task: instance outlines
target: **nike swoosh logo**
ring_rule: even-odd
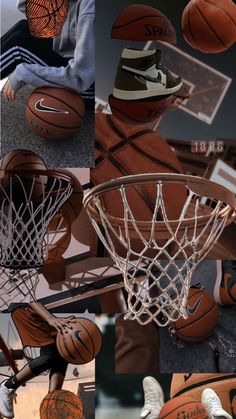
[[[86,345],[85,344],[85,343],[82,339],[80,335],[81,331],[76,331],[75,330],[74,335],[80,343],[85,349],[88,349]]]
[[[47,106],[42,104],[42,103],[45,99],[44,98],[39,100],[35,103],[35,109],[41,112],[48,112],[55,113],[70,114],[68,113],[70,112],[59,109]]]
[[[161,83],[162,81],[161,75],[159,73],[157,77],[153,77],[146,75],[145,76],[141,76],[135,75],[135,79],[142,83],[142,84],[146,84],[147,81],[157,83]]]
[[[188,304],[187,311],[189,315],[191,315],[195,314],[195,313],[198,309],[200,305],[203,298],[203,296],[202,294],[193,306],[189,306]]]

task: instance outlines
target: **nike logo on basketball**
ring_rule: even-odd
[[[45,112],[58,113],[67,114],[70,112],[59,109],[47,106],[42,104],[42,103],[45,99],[44,98],[39,100],[35,103],[35,109],[41,112]]]
[[[80,343],[85,349],[88,349],[84,341],[81,337],[80,334],[82,331],[78,331],[80,330],[76,331],[75,330],[74,335]]]
[[[201,303],[203,296],[202,294],[193,306],[189,306],[188,304],[187,311],[190,316],[191,315],[195,314],[199,307]]]

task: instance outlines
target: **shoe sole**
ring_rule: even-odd
[[[183,82],[182,81],[179,85],[168,89],[158,90],[148,90],[132,91],[122,90],[114,88],[113,91],[113,96],[119,99],[124,100],[135,100],[148,98],[158,96],[163,96],[172,94],[178,91],[182,86]]]
[[[220,286],[222,278],[222,262],[221,260],[217,260],[216,263],[216,271],[217,271],[216,275],[216,279],[214,287],[214,291],[213,293],[215,302],[218,304],[222,305],[222,303],[220,299]]]

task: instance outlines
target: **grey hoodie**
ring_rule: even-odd
[[[95,0],[70,0],[68,15],[61,32],[58,36],[53,39],[53,50],[64,57],[69,59],[67,67],[59,67],[45,66],[38,64],[26,64],[28,63],[19,64],[9,78],[10,86],[16,91],[25,84],[30,84],[37,87],[42,86],[67,87],[73,89],[78,92],[83,92],[87,90],[94,81],[95,75],[95,46],[94,31],[95,9]],[[18,0],[17,6],[20,11],[25,12],[26,0]]]

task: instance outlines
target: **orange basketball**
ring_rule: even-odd
[[[236,373],[198,373],[188,374],[180,373],[178,374],[173,374],[171,386],[170,394],[172,398],[181,395],[185,395],[191,397],[193,397],[200,402],[201,398],[202,391],[207,388],[211,388],[216,392],[222,403],[224,409],[235,418],[236,416]]]
[[[32,36],[42,38],[51,38],[56,36],[60,34],[63,25],[67,16],[68,10],[69,0],[57,0],[56,2],[49,0],[28,0],[26,3],[26,14],[30,32]]]
[[[30,96],[26,108],[26,118],[29,125],[34,132],[45,139],[52,140],[63,140],[68,139],[77,132],[85,116],[85,107],[84,102],[80,95],[74,91],[64,88],[44,87],[46,86],[35,89]]]
[[[167,42],[172,44],[176,43],[176,33],[174,28],[168,18],[161,12],[157,9],[144,4],[133,4],[123,9],[112,25],[112,30],[111,37],[117,39],[141,41],[157,40]]]
[[[126,123],[135,124],[139,124],[147,122],[156,121],[169,109],[173,102],[173,95],[166,95],[165,97],[161,96],[148,99],[130,100],[122,100],[110,95],[109,98],[109,103],[112,113],[116,118],[122,122]]]
[[[218,324],[219,320],[219,309],[214,300],[213,296],[210,295],[206,290],[197,288],[190,288],[188,298],[188,304],[187,308],[188,314],[188,319],[181,318],[174,323],[174,327],[176,336],[184,341],[193,342],[199,342],[209,337],[215,330]]]
[[[91,168],[91,182],[95,185],[123,176],[145,173],[182,173],[182,168],[175,153],[163,137],[154,131],[148,128],[144,125],[134,126],[124,123],[109,115],[101,113],[97,113],[95,119],[96,124],[95,163],[95,168]],[[150,185],[141,187],[137,190],[133,188],[129,192],[132,197],[133,209],[135,218],[144,221],[148,221],[152,218],[156,195],[156,186]],[[170,219],[174,219],[178,218],[186,198],[186,192],[184,187],[176,185],[167,185],[163,187],[167,214]],[[107,209],[113,216],[122,218],[122,213],[123,205],[120,207],[118,192],[112,191],[103,197]],[[173,205],[173,194],[177,197]]]
[[[84,418],[82,402],[79,396],[67,390],[55,390],[55,391],[48,393],[42,401],[40,405],[40,419],[61,419],[65,418],[72,419],[82,419]]]
[[[182,173],[181,165],[174,151],[168,144],[165,139],[156,132],[150,129],[144,124],[137,125],[125,124],[110,115],[101,113],[97,113],[95,117],[96,142],[95,145],[95,167],[91,169],[90,173],[91,183],[96,186],[104,182],[124,176],[147,173]],[[155,183],[126,188],[126,192],[129,203],[135,219],[141,221],[150,222],[152,219],[157,197],[157,189]],[[178,218],[180,214],[186,199],[186,190],[184,186],[178,184],[174,185],[167,184],[163,186],[163,193],[167,217],[171,220]],[[123,218],[124,214],[124,206],[119,190],[112,190],[102,195],[102,203],[107,212],[113,217]],[[132,241],[132,248],[139,253],[143,248],[143,243],[138,239],[134,238]],[[127,254],[127,250],[114,237],[115,248],[120,255]],[[91,252],[96,253],[96,238],[91,238]],[[160,210],[158,215],[160,220],[164,217]],[[176,197],[173,203],[173,196]]]
[[[8,195],[9,189],[11,184],[13,191],[12,196],[12,200],[16,201],[25,198],[23,189],[35,199],[41,195],[43,191],[48,179],[46,175],[39,175],[35,179],[33,172],[35,170],[46,170],[47,168],[42,158],[35,153],[28,150],[17,149],[10,151],[1,158],[0,163],[0,170],[11,171],[13,170],[19,172],[19,173],[10,178],[7,172],[4,177],[1,181],[2,186],[5,190]],[[32,174],[29,172],[32,171]]]
[[[180,396],[175,398],[168,401],[162,408],[160,412],[159,419],[177,419],[181,418],[202,419],[208,419],[208,415],[204,405],[192,397],[184,396]]]
[[[96,356],[100,350],[102,342],[102,336],[100,330],[96,324],[90,320],[81,317],[77,319],[77,323],[71,323],[72,328],[66,334],[58,333],[56,341],[58,351],[64,359],[68,362],[74,364],[84,364],[89,362],[93,360]]]
[[[72,193],[69,197],[67,201],[65,202],[61,208],[63,215],[67,222],[71,225],[78,217],[83,207],[82,203],[83,195],[83,189],[79,180],[72,172],[66,169],[59,169],[60,172],[70,175],[72,177],[74,184],[74,188]]]
[[[182,32],[187,42],[194,48],[206,53],[215,53],[227,50],[236,40],[236,5],[230,0],[191,0],[184,9],[182,17]]]
[[[71,227],[65,219],[60,209],[58,213],[54,216],[49,225],[47,232],[48,245],[47,248],[47,254],[46,258],[44,262],[45,264],[49,264],[60,260],[67,249],[71,241]]]

